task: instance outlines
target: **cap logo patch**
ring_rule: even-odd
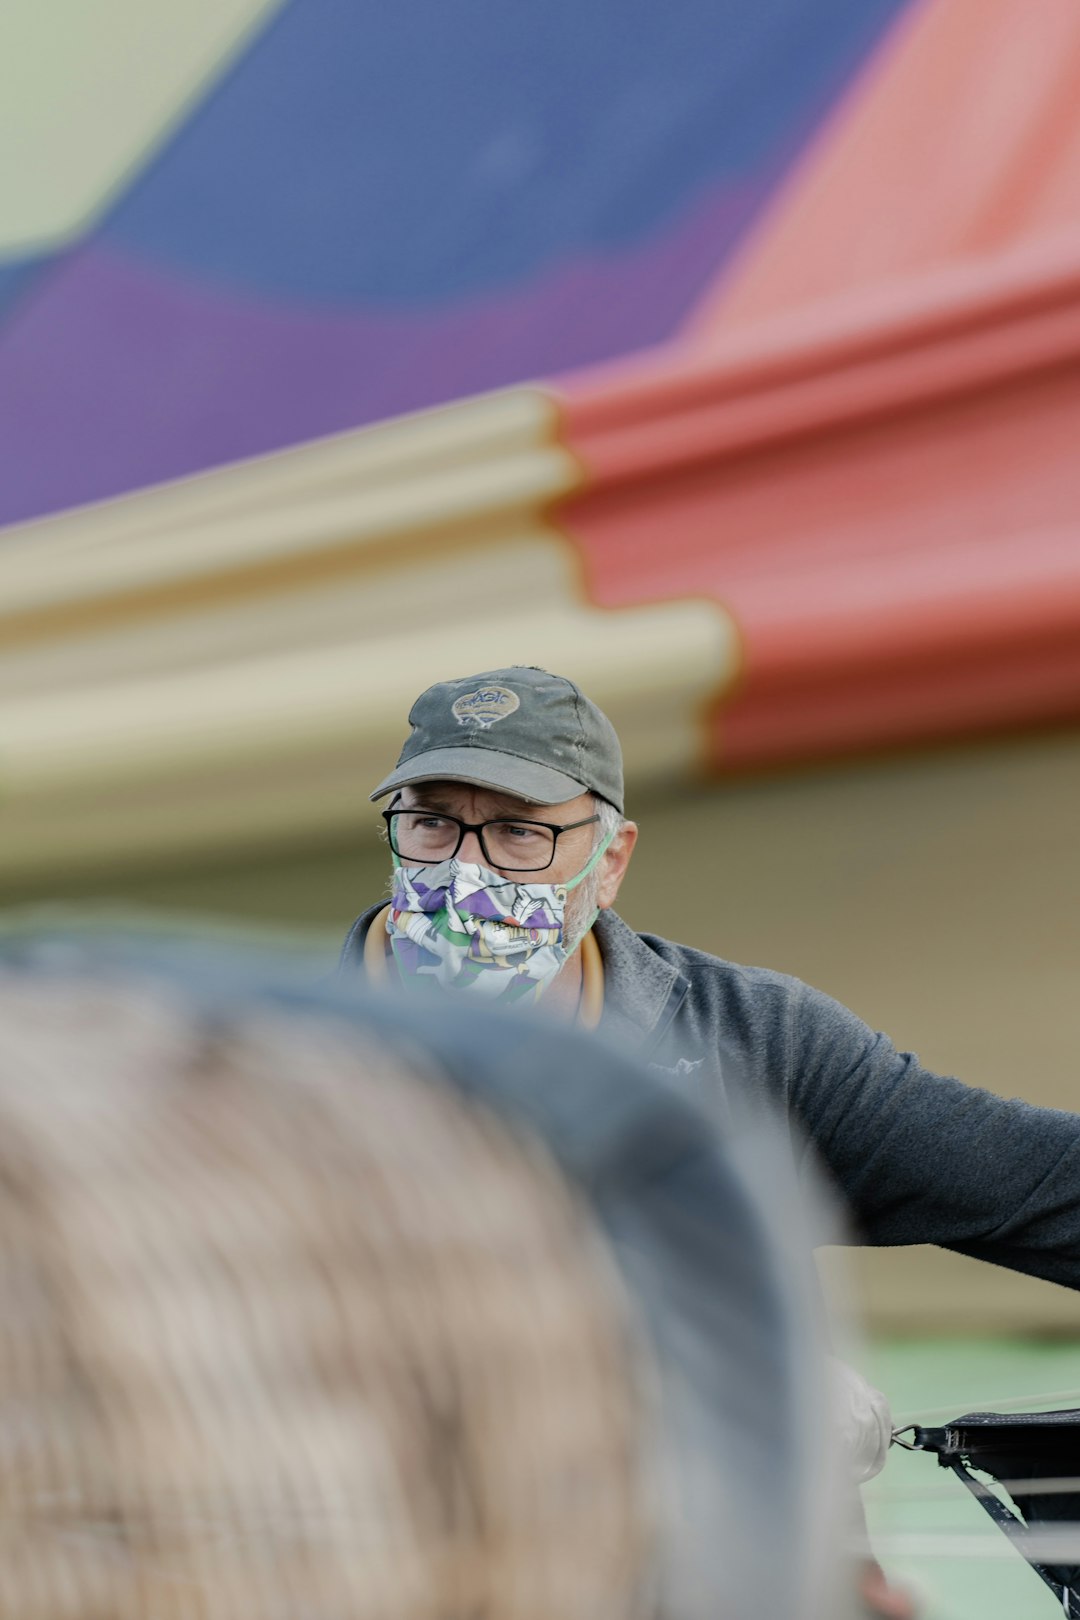
[[[483,687],[458,698],[452,705],[452,712],[461,726],[474,726],[486,730],[498,721],[504,719],[520,707],[520,699],[514,692],[502,686],[493,685]]]

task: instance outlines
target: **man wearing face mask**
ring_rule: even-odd
[[[625,1039],[657,1070],[725,1115],[734,1097],[762,1100],[794,1120],[796,1145],[812,1142],[867,1243],[932,1243],[1080,1288],[1080,1117],[1002,1099],[929,1072],[830,998],[785,975],[746,967],[629,928],[612,909],[635,845],[638,828],[625,818],[620,744],[611,723],[574,683],[539,669],[514,667],[438,683],[420,695],[410,712],[411,731],[395,767],[370,796],[390,803],[384,814],[394,865],[391,902],[373,905],[356,920],[344,944],[343,970],[400,982],[415,991],[530,1005]],[[890,1429],[887,1402],[856,1375],[839,1366],[837,1420],[847,1429],[855,1480],[870,1479],[884,1464]],[[862,1588],[870,1613],[903,1616],[912,1612],[905,1595],[891,1591],[871,1561]]]
[[[613,726],[573,683],[538,669],[518,667],[439,684],[421,695],[410,713],[412,731],[395,768],[375,790],[372,800],[391,799],[384,816],[394,863],[391,904],[373,908],[358,919],[345,946],[345,961],[360,961],[374,978],[392,976],[420,991],[443,990],[510,1004],[536,1004],[591,1027],[614,1016],[617,1005],[605,992],[605,947],[598,941],[612,926],[635,938],[610,912],[637,839],[636,825],[624,820],[621,751]]]
[[[621,750],[612,724],[573,682],[538,669],[515,667],[437,683],[417,698],[398,763],[371,794],[383,801],[394,865],[391,901],[366,910],[348,933],[342,965],[422,991],[532,1005],[625,1038],[655,1068],[724,1114],[733,1095],[764,1099],[794,1120],[815,1148],[869,1244],[932,1243],[1080,1288],[1080,1116],[997,1097],[930,1072],[828,996],[786,975],[743,966],[629,928],[612,909],[636,842],[636,825],[624,819]]]
[[[343,951],[343,969],[399,981],[421,993],[500,999],[602,1026],[676,1083],[725,1115],[733,1097],[762,1099],[794,1121],[801,1140],[812,1143],[866,1242],[879,1245],[933,1243],[1080,1289],[1080,1116],[1005,1099],[932,1073],[829,997],[788,976],[727,961],[629,928],[612,909],[636,841],[637,827],[623,818],[622,753],[612,724],[573,682],[538,669],[515,667],[437,683],[417,698],[398,763],[371,796],[391,801],[385,814],[394,864],[391,901],[370,907],[353,925]]]

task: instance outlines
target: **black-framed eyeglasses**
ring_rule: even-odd
[[[506,871],[539,871],[547,869],[553,862],[558,838],[564,833],[598,822],[598,814],[565,825],[503,817],[472,824],[451,815],[419,808],[382,811],[392,851],[401,859],[427,864],[433,864],[455,857],[469,831],[476,834],[485,860],[490,867]]]

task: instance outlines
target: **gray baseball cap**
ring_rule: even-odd
[[[439,780],[456,781],[500,790],[539,805],[557,804],[590,790],[623,811],[623,776],[620,743],[610,720],[571,681],[534,667],[515,666],[437,683],[419,695],[408,716],[412,730],[401,751],[397,765],[370,796],[373,802],[408,784]]]

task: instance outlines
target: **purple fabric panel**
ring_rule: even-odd
[[[758,175],[746,190],[711,196],[668,233],[629,254],[564,265],[532,284],[480,302],[427,312],[316,312],[240,299],[90,243],[59,266],[0,337],[0,523],[18,521],[498,386],[543,377],[646,347],[669,336],[768,192],[774,176]]]

